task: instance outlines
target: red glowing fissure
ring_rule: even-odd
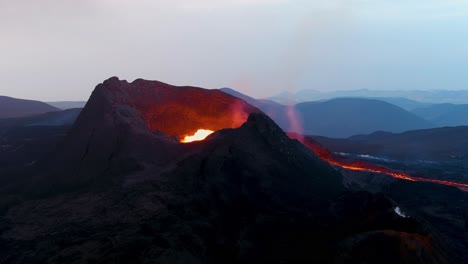
[[[302,136],[297,134],[287,134],[292,139],[296,139],[310,149],[319,157],[332,165],[346,169],[356,171],[361,171],[385,174],[395,178],[409,181],[418,182],[430,182],[444,185],[457,187],[464,191],[468,191],[468,183],[463,183],[444,180],[432,179],[425,178],[421,177],[410,176],[410,175],[367,162],[359,160],[347,160],[341,159],[329,151],[313,141]]]

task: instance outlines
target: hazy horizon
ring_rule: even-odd
[[[160,81],[176,85],[188,85],[209,88],[229,87],[257,98],[263,98],[286,91],[291,92],[307,89],[324,91],[365,89],[382,90],[468,90],[468,76],[464,71],[468,65],[468,1],[397,1],[339,0],[317,1],[266,0],[218,1],[210,0],[194,1],[104,0],[67,1],[51,0],[38,1],[24,0],[12,1],[0,0],[0,30],[3,37],[0,43],[0,77],[2,81],[0,94],[20,98],[48,101],[87,100],[96,85],[112,75],[130,81],[139,78]]]

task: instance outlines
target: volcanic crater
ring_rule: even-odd
[[[124,81],[120,81],[117,77],[113,77],[96,87],[111,95],[113,108],[129,106],[138,113],[139,113],[146,123],[147,127],[152,131],[160,131],[171,137],[175,137],[180,140],[188,136],[193,135],[199,130],[216,131],[227,128],[238,128],[246,121],[250,113],[260,112],[258,109],[237,98],[218,90],[209,90],[193,87],[178,87],[156,81],[149,81],[138,79],[131,83]]]

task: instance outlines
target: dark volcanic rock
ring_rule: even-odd
[[[67,110],[51,112],[28,117],[0,119],[0,193],[12,187],[15,183],[30,179],[30,175],[34,173],[34,165],[47,158],[55,149],[58,144],[62,142],[71,126],[79,114],[82,109],[71,109]]]
[[[401,243],[392,243],[394,236],[389,235],[377,248],[383,250],[380,245],[391,246],[392,252],[398,252],[398,260],[413,260],[413,251],[397,251],[402,243],[411,243],[413,237],[426,242],[418,246],[425,262],[435,262],[445,258],[438,250],[426,250],[425,247],[438,248],[438,244],[432,242],[430,233],[413,219],[400,217],[393,211],[394,203],[382,195],[375,195],[365,192],[351,193],[342,184],[342,176],[299,142],[291,139],[267,116],[244,102],[219,92],[187,87],[172,87],[158,82],[136,81],[131,84],[112,78],[97,88],[72,130],[54,156],[38,167],[43,172],[34,179],[40,197],[28,196],[5,212],[0,221],[0,262],[5,263],[227,263],[269,262],[286,263],[309,262],[332,262],[356,256],[361,260],[375,260],[375,253],[362,250],[372,238],[368,233],[390,230],[399,234],[408,234],[409,240],[400,239]],[[159,125],[185,116],[196,119],[188,124],[218,131],[203,141],[182,145],[170,135],[179,136],[187,130],[183,127]],[[237,127],[236,119],[240,111],[249,114],[248,119]],[[220,119],[210,128],[212,112]],[[205,111],[191,110],[199,106]],[[157,108],[161,103],[166,111]],[[236,105],[234,110],[226,103]],[[152,99],[158,103],[151,106]],[[175,108],[167,106],[169,101]],[[185,103],[191,106],[185,110]]]
[[[341,263],[444,263],[448,261],[444,258],[439,258],[441,252],[434,254],[438,249],[433,249],[430,236],[423,236],[416,234],[411,234],[403,232],[387,231],[375,231],[356,235],[345,240],[341,244],[344,249],[337,261]]]

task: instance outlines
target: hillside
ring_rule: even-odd
[[[335,98],[351,97],[356,98],[403,98],[415,101],[421,103],[431,104],[438,103],[445,103],[464,104],[468,103],[468,91],[464,90],[372,90],[368,89],[350,90],[321,91],[317,90],[306,89],[293,93],[285,92],[269,98],[279,102],[302,102],[322,100],[327,100]]]
[[[2,128],[16,127],[41,126],[69,126],[73,124],[77,118],[82,109],[80,108],[73,109],[61,110],[25,117],[9,118],[0,119],[0,132]]]
[[[0,118],[5,118],[22,117],[35,115],[44,113],[49,112],[57,111],[60,109],[39,101],[20,99],[4,96],[0,96]]]
[[[463,104],[459,105],[453,104],[436,104],[426,107],[422,107],[412,110],[412,114],[413,113],[421,117],[426,119],[439,126],[461,126],[468,125],[468,104]]]
[[[421,160],[444,161],[449,161],[464,160],[468,162],[468,126],[460,126],[458,127],[448,127],[409,131],[402,133],[394,133],[378,132],[367,135],[354,136],[346,139],[333,139],[321,137],[315,137],[318,141],[331,150],[335,152],[342,152],[360,154],[364,154],[400,160],[411,160],[416,161]]]
[[[434,127],[433,124],[418,116],[390,103],[375,99],[353,98],[342,98],[325,101],[319,101],[307,102],[294,105],[286,106],[270,100],[261,100],[255,99],[231,89],[223,88],[221,90],[244,100],[257,107],[267,114],[279,125],[286,131],[306,134],[311,135],[318,135],[332,137],[346,137],[354,135],[371,133],[377,131],[397,132]],[[398,100],[396,101],[407,103],[413,102],[411,100]]]
[[[399,132],[434,127],[431,123],[403,109],[388,103],[382,101],[370,99],[346,98],[341,99],[334,99],[323,102],[310,102],[298,104],[296,106],[297,111],[302,119],[303,125],[303,134],[318,135],[332,137],[348,137],[354,135],[371,133],[376,131]]]

